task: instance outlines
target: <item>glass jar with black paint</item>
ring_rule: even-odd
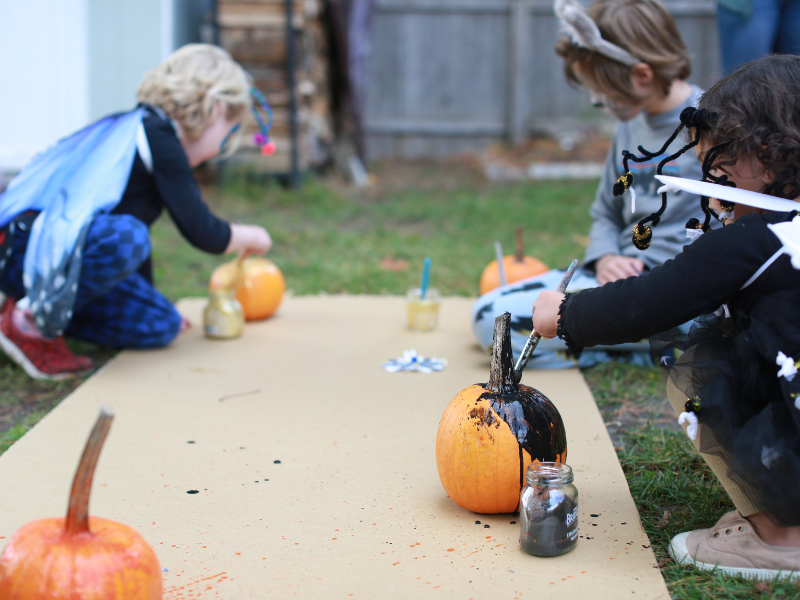
[[[521,491],[520,508],[520,522],[521,526],[520,541],[521,548],[530,554],[538,556],[555,556],[569,551],[576,545],[578,538],[578,492],[573,483],[573,473],[571,467],[563,463],[553,462],[531,463],[526,473],[526,484]]]

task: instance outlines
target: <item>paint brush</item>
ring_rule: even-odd
[[[522,373],[539,342],[542,336],[534,330],[531,333],[515,366],[514,379],[516,384],[521,381]],[[578,260],[576,259],[571,262],[568,268],[556,290],[561,293],[565,293],[566,289],[570,282],[578,264]]]
[[[497,241],[495,243],[495,250],[496,258],[498,265],[498,269],[499,285],[504,287],[508,283],[505,271],[503,260],[503,253],[502,246],[501,242]]]
[[[239,286],[243,282],[244,276],[243,264],[245,259],[249,256],[250,252],[247,250],[242,250],[239,254],[236,260],[235,274],[230,285],[230,289],[235,291]]]
[[[430,268],[431,260],[428,256],[424,260],[424,264],[423,269],[420,287],[420,300],[424,300],[426,295],[429,283]]]

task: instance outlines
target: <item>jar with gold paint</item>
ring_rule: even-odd
[[[209,302],[204,311],[204,328],[206,337],[214,339],[232,339],[238,337],[242,334],[245,320],[242,307],[236,297],[236,291],[232,289],[218,289],[209,291]]]

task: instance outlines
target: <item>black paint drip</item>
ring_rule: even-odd
[[[507,387],[502,394],[487,391],[480,395],[479,400],[488,400],[494,412],[487,410],[483,423],[490,428],[495,422],[497,414],[508,426],[519,443],[520,490],[524,485],[525,481],[523,450],[527,451],[531,459],[545,462],[566,461],[567,439],[562,419],[557,409],[548,398],[536,389],[521,384],[515,387],[511,386]],[[478,384],[485,388],[489,384]]]
[[[549,399],[536,389],[518,383],[511,345],[511,314],[506,312],[495,319],[495,323],[489,383],[477,384],[484,390],[475,403],[476,407],[469,411],[469,418],[474,419],[479,427],[485,427],[491,437],[493,428],[498,430],[500,418],[508,425],[518,444],[519,472],[519,484],[521,490],[525,482],[524,461],[524,451],[527,451],[532,461],[546,462],[565,461],[567,445],[566,432],[559,412]],[[479,406],[482,399],[488,401],[490,408]]]

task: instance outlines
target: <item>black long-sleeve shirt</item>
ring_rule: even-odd
[[[768,302],[759,305],[762,299],[789,291],[793,297],[800,288],[800,271],[793,269],[789,256],[783,255],[746,289],[740,289],[750,278],[781,246],[780,240],[768,229],[767,224],[791,220],[798,212],[749,215],[728,226],[708,232],[686,247],[676,257],[644,274],[568,295],[561,304],[558,332],[571,351],[575,352],[585,347],[638,341],[677,326],[701,315],[713,312],[724,303],[730,303],[741,330],[754,313],[780,327],[782,319],[800,322],[800,305],[785,315],[770,314],[764,307],[773,305]]]
[[[126,189],[120,202],[111,213],[118,214],[130,214],[150,226],[156,221],[165,208],[183,237],[199,250],[220,255],[226,249],[230,240],[231,230],[229,223],[215,216],[203,200],[185,152],[171,123],[148,107],[142,121],[152,156],[152,172],[148,171],[142,158],[137,151]],[[143,275],[150,278],[149,260],[142,268]]]

